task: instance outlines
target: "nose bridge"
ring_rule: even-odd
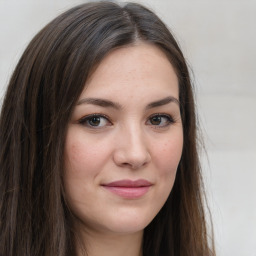
[[[146,135],[144,131],[142,126],[137,122],[131,122],[125,125],[120,128],[120,132],[116,150],[115,155],[116,162],[120,165],[130,166],[131,168],[135,169],[148,163],[150,159],[150,152],[148,151]]]
[[[127,136],[128,146],[132,149],[131,152],[133,151],[139,153],[143,153],[141,152],[145,151],[146,147],[145,135],[140,124],[132,123],[132,124],[128,126],[128,125],[126,126],[127,130],[124,132],[123,136]]]

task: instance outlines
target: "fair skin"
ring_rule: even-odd
[[[69,205],[76,218],[75,226],[81,233],[89,256],[103,255],[120,256],[142,256],[142,247],[143,230],[157,214],[164,204],[172,189],[182,152],[183,142],[183,132],[178,99],[179,99],[178,80],[173,68],[164,53],[155,46],[140,42],[134,45],[120,48],[107,55],[89,78],[73,112],[68,128],[65,146],[65,166],[64,185]]]

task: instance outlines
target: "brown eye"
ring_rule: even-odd
[[[93,114],[95,115],[91,115],[83,117],[80,121],[78,122],[84,126],[91,128],[103,128],[107,126],[111,125],[111,123],[108,119],[108,118],[102,115]]]
[[[165,127],[173,123],[174,123],[174,122],[173,118],[169,115],[165,114],[157,114],[152,116],[151,116],[148,121],[147,124],[150,125],[155,126],[161,128],[161,127]]]
[[[97,116],[95,116],[90,118],[87,120],[87,121],[89,125],[94,126],[99,126],[101,122],[101,117]]]
[[[157,125],[161,124],[162,118],[161,116],[155,116],[151,118],[150,121],[152,125]]]

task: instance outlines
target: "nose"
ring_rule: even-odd
[[[141,130],[137,128],[133,129],[126,128],[120,133],[117,139],[116,144],[115,150],[113,155],[114,161],[118,166],[125,167],[132,169],[138,169],[142,167],[147,165],[151,160],[151,155],[149,150],[147,141],[146,137]]]

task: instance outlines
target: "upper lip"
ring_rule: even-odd
[[[104,184],[103,185],[103,186],[114,187],[142,187],[151,186],[152,184],[152,183],[144,179],[133,180],[125,179],[123,180],[119,180]]]

